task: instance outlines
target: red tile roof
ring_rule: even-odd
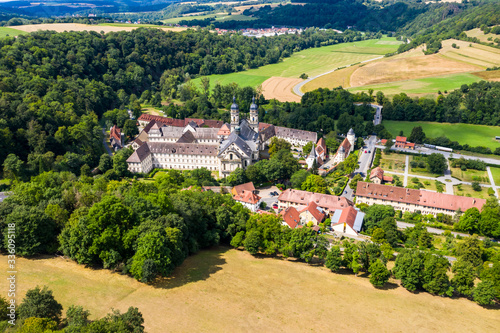
[[[111,128],[110,133],[110,141],[113,138],[118,141],[121,141],[121,130],[115,125]]]
[[[482,207],[486,202],[486,200],[482,199],[467,197],[453,195],[422,190],[409,189],[398,187],[361,182],[358,182],[356,192],[356,196],[365,197],[418,205],[426,207],[442,209],[453,211],[457,210],[459,208],[463,211],[476,206],[480,211]]]
[[[353,206],[352,202],[343,197],[318,193],[304,191],[291,189],[287,189],[279,195],[278,200],[284,202],[288,202],[301,205],[307,205],[311,202],[315,202],[318,206],[331,212],[337,209],[345,208],[349,206]]]
[[[238,194],[233,196],[233,199],[237,201],[253,204],[254,204],[258,203],[261,198],[253,193],[254,192],[250,191],[243,190]]]
[[[318,209],[318,205],[314,202],[310,202],[306,207],[299,212],[300,213],[307,211],[309,211],[318,222],[319,223],[321,223],[324,219],[326,215]]]
[[[382,145],[385,145],[387,141],[387,139],[382,139],[381,142]]]
[[[227,136],[231,134],[230,127],[226,122],[220,129],[217,134],[219,137],[219,135],[223,136]]]
[[[255,190],[254,184],[251,182],[247,182],[249,183],[246,183],[234,186],[231,192],[234,194],[232,195],[238,195],[242,193],[243,191],[247,191],[254,192]]]
[[[351,145],[348,139],[346,138],[345,138],[339,147],[340,150],[340,147],[343,147],[345,151],[346,152],[350,151],[351,147]]]
[[[299,223],[300,219],[298,211],[293,207],[288,207],[280,212],[281,215],[283,219],[288,225],[291,229],[292,229],[296,228]]]
[[[381,180],[385,179],[384,178],[384,172],[382,168],[378,167],[376,167],[371,171],[370,176],[369,178],[371,179],[375,177],[380,179]]]
[[[348,225],[353,229],[355,220],[356,220],[357,212],[353,207],[349,207],[347,208],[342,210],[342,212],[338,223],[334,224],[337,225],[346,223]]]
[[[406,137],[401,136],[397,136],[396,138],[396,142],[397,142],[400,143],[398,142],[406,143],[407,139]]]
[[[327,146],[326,148],[326,143],[324,139],[325,138],[320,138],[317,143],[316,148],[316,152],[317,150],[318,154],[325,153],[326,155]]]

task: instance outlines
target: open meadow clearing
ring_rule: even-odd
[[[181,21],[202,20],[209,18],[215,18],[216,21],[222,21],[220,22],[229,21],[246,21],[255,20],[255,18],[248,16],[238,14],[234,14],[230,15],[227,13],[220,12],[222,13],[209,14],[201,15],[193,15],[178,17],[162,20],[162,22],[169,24],[177,24]]]
[[[204,251],[187,259],[182,266],[178,267],[172,276],[152,286],[139,283],[131,278],[102,269],[97,270],[89,269],[60,257],[29,259],[17,258],[18,282],[18,302],[27,290],[38,285],[46,285],[53,290],[55,298],[62,304],[65,310],[72,304],[80,305],[89,310],[92,318],[101,317],[113,308],[125,311],[130,306],[137,306],[144,316],[147,332],[263,332],[345,332],[376,331],[395,332],[408,331],[431,332],[494,332],[498,327],[498,310],[487,310],[469,300],[444,298],[424,293],[411,293],[394,283],[389,284],[387,290],[376,290],[363,275],[356,277],[351,274],[335,274],[324,268],[291,261],[267,258],[256,258],[245,252],[221,247]],[[0,267],[5,272],[7,260],[3,255]],[[7,287],[7,280],[2,279],[0,285],[4,291]]]
[[[40,30],[50,30],[58,32],[71,31],[94,31],[99,32],[103,31],[104,33],[122,31],[131,31],[140,27],[155,27],[167,31],[181,31],[186,30],[186,28],[178,27],[169,27],[150,25],[116,24],[90,25],[74,23],[54,23],[52,24],[44,24],[24,25],[16,26],[16,29],[26,32],[34,32]]]
[[[293,87],[302,81],[301,79],[290,78],[276,77],[271,77],[262,83],[262,91],[265,98],[269,100],[275,99],[282,102],[290,101],[288,102],[301,102],[301,97],[297,95],[292,92]]]
[[[383,124],[388,131],[395,137],[401,130],[407,136],[411,135],[412,127],[421,126],[427,137],[434,138],[442,136],[447,136],[450,140],[459,142],[461,145],[467,144],[471,146],[483,146],[491,148],[493,150],[500,147],[500,143],[495,140],[495,136],[500,136],[500,127],[494,126],[477,125],[457,123],[456,124],[446,123],[424,122],[392,121],[385,121],[384,119]]]

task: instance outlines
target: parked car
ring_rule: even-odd
[[[279,208],[278,207],[278,205],[277,204],[273,204],[272,208],[273,207],[275,209]]]
[[[364,153],[367,153],[367,150],[365,150]]]

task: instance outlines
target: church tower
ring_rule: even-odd
[[[255,102],[255,97],[252,98],[252,103],[250,107],[250,116],[249,123],[252,129],[254,129],[254,131],[258,133],[259,129],[258,110],[258,108]]]
[[[239,107],[237,103],[236,105],[236,100],[234,95],[233,97],[233,103],[231,106],[231,111],[230,109],[231,115],[231,132],[232,132],[237,128],[235,127],[239,127]]]

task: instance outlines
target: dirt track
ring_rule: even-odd
[[[138,26],[123,27],[115,26],[88,25],[83,24],[71,23],[56,23],[52,24],[47,24],[25,25],[15,26],[11,28],[13,28],[27,32],[34,32],[40,30],[50,30],[58,32],[71,31],[94,31],[99,32],[103,31],[105,33],[111,32],[126,31],[131,31],[138,28]],[[178,31],[185,30],[185,28],[159,28],[168,31]]]
[[[296,95],[292,91],[293,87],[304,80],[300,79],[281,77],[271,77],[262,83],[262,90],[263,94],[266,99],[275,99],[282,102],[301,102],[301,97]]]

